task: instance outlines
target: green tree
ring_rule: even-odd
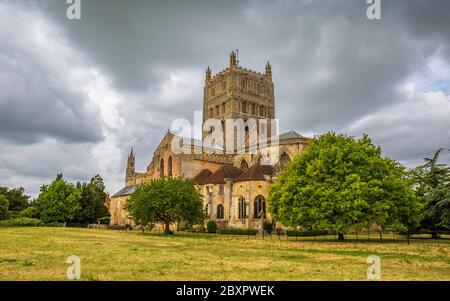
[[[0,187],[0,194],[3,194],[8,199],[9,205],[9,211],[14,212],[18,212],[23,210],[27,208],[30,204],[29,202],[30,196],[26,195],[25,192],[24,188],[21,187],[8,189],[7,187]]]
[[[32,205],[19,212],[18,216],[20,217],[35,218],[39,218],[40,216],[40,214],[38,206],[34,205]]]
[[[29,202],[30,196],[26,195],[23,187],[21,187],[17,188],[9,189],[7,196],[9,203],[9,210],[17,212],[21,211],[25,209],[29,206]]]
[[[63,222],[73,220],[80,209],[79,201],[80,197],[80,191],[72,184],[65,181],[62,174],[58,174],[55,180],[49,185],[45,185],[41,188],[41,192],[38,198],[38,204],[40,212],[40,217],[43,222]]]
[[[5,195],[1,194],[0,195],[0,220],[4,220],[9,218],[9,204],[8,200]]]
[[[109,212],[105,204],[106,197],[105,186],[103,180],[99,174],[90,179],[90,183],[76,184],[81,193],[80,199],[79,203],[81,208],[80,209],[77,216],[77,221],[81,223],[95,223],[101,219],[109,216]]]
[[[166,233],[170,232],[169,228],[170,224],[177,222],[185,222],[189,224],[203,224],[205,217],[202,207],[201,195],[196,190],[193,182],[189,180],[176,177],[154,179],[149,183],[138,186],[136,190],[130,197],[125,206],[125,208],[137,225],[145,226],[151,226],[157,223],[163,223]]]
[[[344,238],[343,232],[349,229],[366,229],[375,225],[385,228],[394,228],[400,230],[404,230],[415,227],[419,220],[419,212],[420,208],[414,193],[410,188],[404,178],[404,168],[394,161],[381,155],[381,149],[373,145],[369,137],[365,135],[359,140],[343,135],[328,133],[311,141],[304,153],[299,156],[283,171],[279,175],[275,184],[271,186],[269,196],[268,207],[272,214],[274,219],[287,226],[300,226],[313,230],[338,230],[340,240]]]
[[[409,182],[412,188],[415,190],[416,194],[421,200],[424,205],[423,218],[421,222],[422,228],[433,231],[450,229],[450,169],[447,165],[438,162],[443,149],[439,149],[432,158],[424,158],[425,164],[417,167],[409,171],[408,176]]]

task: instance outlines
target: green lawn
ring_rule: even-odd
[[[65,261],[69,255],[78,255],[81,259],[82,279],[89,280],[294,280],[366,280],[367,260],[368,255],[378,255],[381,259],[382,280],[450,280],[450,240],[438,243],[416,242],[409,245],[403,242],[396,243],[362,242],[336,242],[283,240],[240,237],[197,235],[178,235],[168,236],[144,234],[133,232],[128,233],[119,231],[64,228],[0,228],[0,280],[65,280],[68,265]]]

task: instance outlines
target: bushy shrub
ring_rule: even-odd
[[[217,231],[217,223],[214,221],[210,221],[212,220],[208,221],[207,226],[207,232],[210,233],[216,233]]]
[[[256,235],[258,231],[257,230],[249,229],[242,229],[230,228],[227,228],[223,229],[219,229],[218,228],[217,233],[221,234],[230,235]]]
[[[47,227],[63,227],[64,225],[63,223],[53,222],[48,222],[50,223],[46,223],[42,226]]]
[[[38,218],[39,216],[39,209],[35,206],[29,206],[29,207],[19,212],[18,216],[20,217],[33,218]]]
[[[0,195],[0,220],[8,220],[6,219],[10,218],[10,212],[8,208],[9,208],[9,202],[5,196],[1,194]]]
[[[273,229],[273,224],[271,223],[265,222],[267,223],[264,223],[263,227],[266,232],[270,234],[272,233]]]
[[[41,220],[33,218],[20,217],[18,218],[8,220],[0,221],[0,227],[36,227],[43,226],[43,222]]]
[[[106,225],[110,224],[110,216],[105,216],[100,218],[97,220],[101,223],[99,224]]]

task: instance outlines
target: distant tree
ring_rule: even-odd
[[[103,180],[100,175],[96,175],[91,179],[89,183],[77,184],[77,187],[81,192],[79,204],[80,204],[80,209],[77,215],[77,221],[81,223],[95,223],[101,220],[105,220],[105,218],[109,217],[109,212],[105,204],[106,197],[105,186]]]
[[[8,200],[5,195],[1,194],[0,195],[0,220],[4,220],[9,218],[9,204]]]
[[[17,212],[26,209],[29,205],[30,196],[25,194],[25,190],[22,186],[18,188],[13,188],[8,190],[7,199],[8,197],[9,205],[9,210]]]
[[[416,193],[424,205],[423,218],[421,222],[422,228],[433,231],[450,229],[450,169],[447,165],[438,162],[443,149],[439,149],[432,158],[425,158],[425,164],[417,167],[409,171],[408,175],[409,183]]]
[[[130,197],[125,206],[125,208],[137,225],[146,226],[151,226],[157,223],[163,223],[166,233],[170,232],[169,226],[173,223],[178,222],[185,222],[189,224],[202,224],[205,219],[203,209],[201,196],[195,188],[194,183],[189,180],[176,177],[154,179],[149,183],[138,186],[136,190]]]
[[[381,155],[381,149],[373,145],[369,137],[365,136],[358,140],[347,136],[328,133],[313,140],[307,147],[304,153],[299,156],[278,176],[277,181],[270,190],[268,207],[274,219],[287,226],[300,226],[314,230],[334,230],[338,231],[340,239],[344,239],[344,232],[349,229],[366,229],[375,225],[385,228],[394,228],[400,230],[404,230],[416,227],[419,220],[419,212],[420,208],[414,193],[404,179],[404,168],[394,161]]]
[[[43,222],[63,222],[73,220],[80,209],[79,201],[80,197],[80,191],[72,184],[65,181],[62,174],[58,174],[55,180],[49,185],[42,186],[40,194],[38,198],[38,204],[40,212],[40,217]]]
[[[26,195],[25,192],[24,188],[20,187],[18,188],[14,188],[0,187],[0,194],[1,194],[5,195],[8,200],[9,204],[9,211],[14,212],[18,212],[23,210],[29,206],[30,204],[29,202],[30,196]]]

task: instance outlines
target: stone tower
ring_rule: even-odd
[[[125,182],[129,182],[128,181],[135,176],[135,156],[133,150],[133,148],[131,148],[131,151],[129,155],[128,156],[126,172],[126,175]]]
[[[275,119],[274,85],[272,81],[272,72],[270,62],[265,67],[265,73],[259,73],[239,66],[238,56],[234,50],[230,55],[229,66],[214,76],[211,75],[211,69],[208,67],[206,71],[204,91],[203,108],[203,123],[209,119],[218,119],[224,121],[228,119],[242,119],[245,121],[250,118],[261,119],[267,119],[270,126],[270,119]],[[269,137],[271,129],[267,129]],[[203,137],[209,133],[203,132]]]

